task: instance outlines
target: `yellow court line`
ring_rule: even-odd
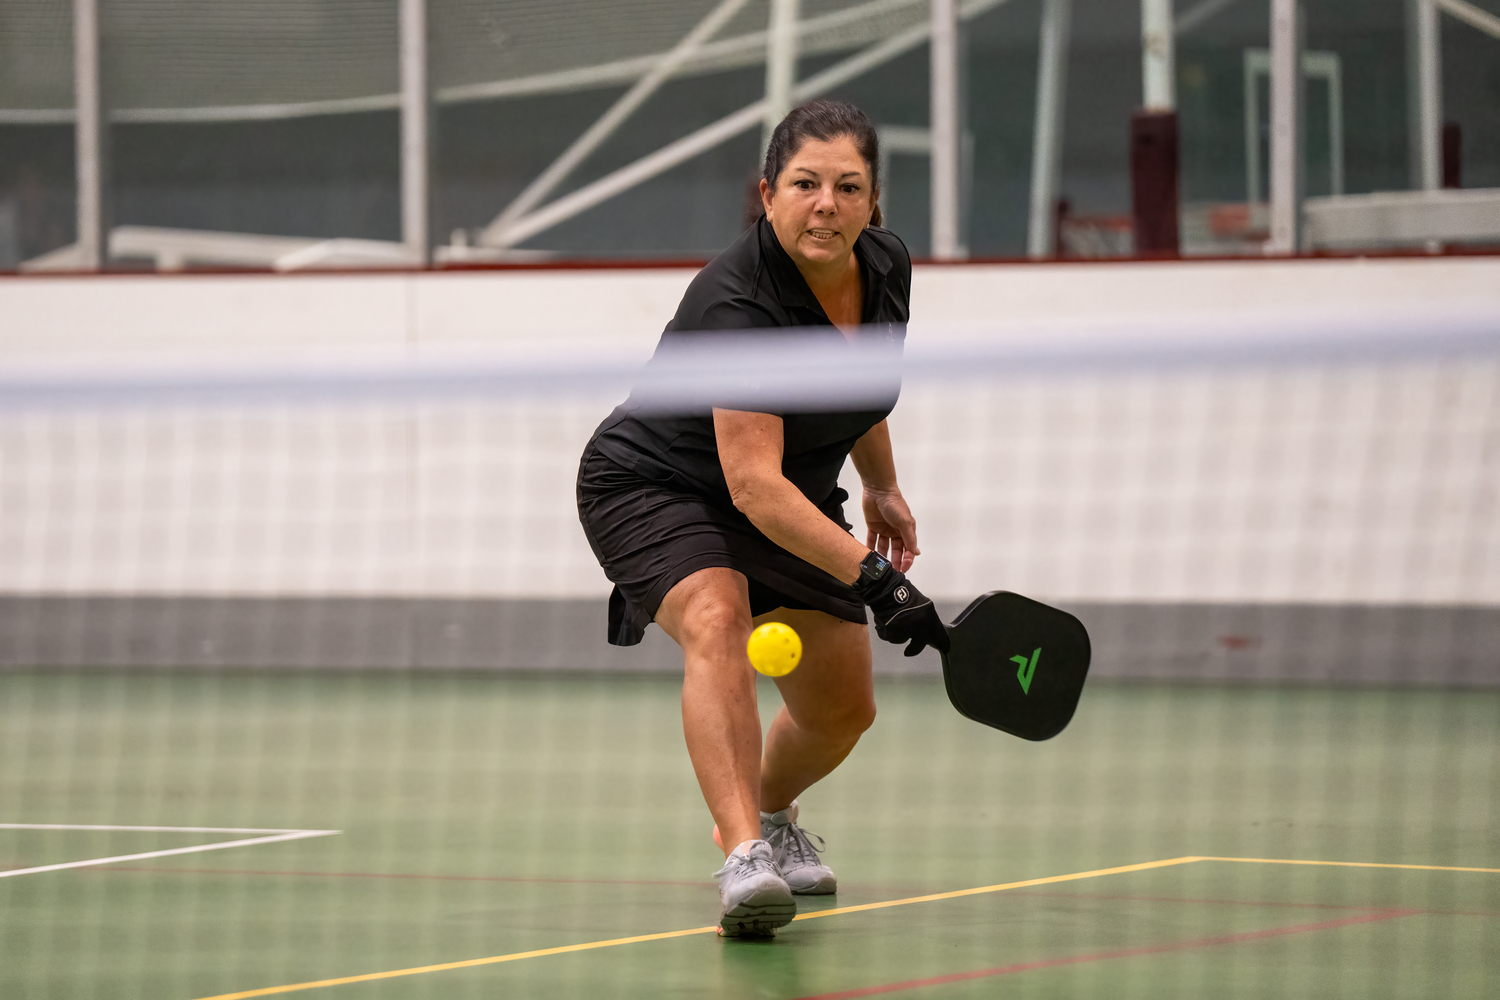
[[[856,905],[800,914],[793,920],[808,920],[835,915],[866,911],[923,902],[948,899],[1034,886],[1050,884],[1114,874],[1141,871],[1190,863],[1208,859],[1195,856],[1188,856],[1164,860],[1083,872],[1047,877],[881,902]]]
[[[210,997],[202,1000],[239,1000],[318,988],[465,968],[629,944],[668,939],[706,933],[717,932],[717,925],[690,929],[585,943],[439,964],[256,989]]]
[[[1200,856],[1185,856],[1170,859],[1046,877],[880,902],[841,907],[798,915],[794,920],[805,920],[1015,889],[1181,865],[1204,861],[1468,872],[1500,873],[1500,869],[1397,864]],[[717,932],[716,925],[683,930],[605,940],[439,964],[256,989],[207,997],[200,1000],[242,1000],[325,987],[496,964],[507,962]]]
[[[481,966],[526,959],[717,932],[716,925],[683,930],[600,941],[382,972],[256,989],[208,997],[201,1000],[242,1000],[325,987]],[[869,904],[851,906],[800,915],[794,919],[802,920],[841,914],[965,896],[1177,865],[1202,860],[1196,856],[1172,859],[1048,877]]]
[[[1253,858],[1223,857],[1212,857],[1204,856],[1193,860],[1293,865],[1346,867],[1440,871],[1487,873],[1500,874],[1500,868],[1459,867],[1407,864],[1347,862],[1329,861]]]

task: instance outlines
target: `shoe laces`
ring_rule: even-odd
[[[776,827],[767,838],[774,851],[786,857],[787,867],[798,867],[820,864],[817,855],[826,849],[826,843],[821,836],[804,831],[796,824],[791,822]],[[812,839],[818,840],[816,845],[812,844]]]
[[[773,857],[753,852],[746,854],[732,854],[727,858],[723,867],[713,875],[718,879],[733,872],[738,877],[745,877],[758,872],[779,875]]]

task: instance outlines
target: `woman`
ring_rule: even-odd
[[[727,861],[718,873],[722,935],[769,934],[795,916],[793,893],[832,893],[837,881],[797,823],[797,796],[844,760],[875,715],[865,606],[871,607],[881,639],[910,643],[908,656],[929,645],[947,649],[947,636],[933,606],[903,577],[918,552],[915,523],[898,486],[885,419],[895,398],[884,409],[858,412],[776,413],[714,408],[711,414],[647,415],[629,400],[603,422],[583,455],[578,489],[580,517],[596,555],[615,588],[610,601],[610,643],[635,644],[653,619],[684,649],[683,720],[689,753]],[[764,216],[695,277],[662,338],[665,347],[699,331],[798,328],[809,338],[903,337],[908,313],[911,262],[902,242],[879,223],[876,134],[869,120],[851,105],[820,99],[794,110],[772,133],[760,187]],[[776,680],[784,702],[762,745],[753,671],[745,650],[750,631],[764,621],[784,621],[802,636],[804,655],[798,670]],[[863,479],[867,545],[851,536],[836,478],[847,456]]]

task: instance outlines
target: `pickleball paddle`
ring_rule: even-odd
[[[947,628],[952,647],[942,658],[946,690],[954,707],[965,717],[1027,740],[1046,740],[1062,731],[1071,720],[1079,700],[1090,662],[1091,648],[1087,631],[1075,616],[1014,593],[994,590],[977,598]]]

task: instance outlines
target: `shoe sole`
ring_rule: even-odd
[[[725,937],[748,936],[773,936],[778,928],[791,922],[796,914],[796,901],[771,887],[741,901],[722,915],[720,922],[720,935]]]

